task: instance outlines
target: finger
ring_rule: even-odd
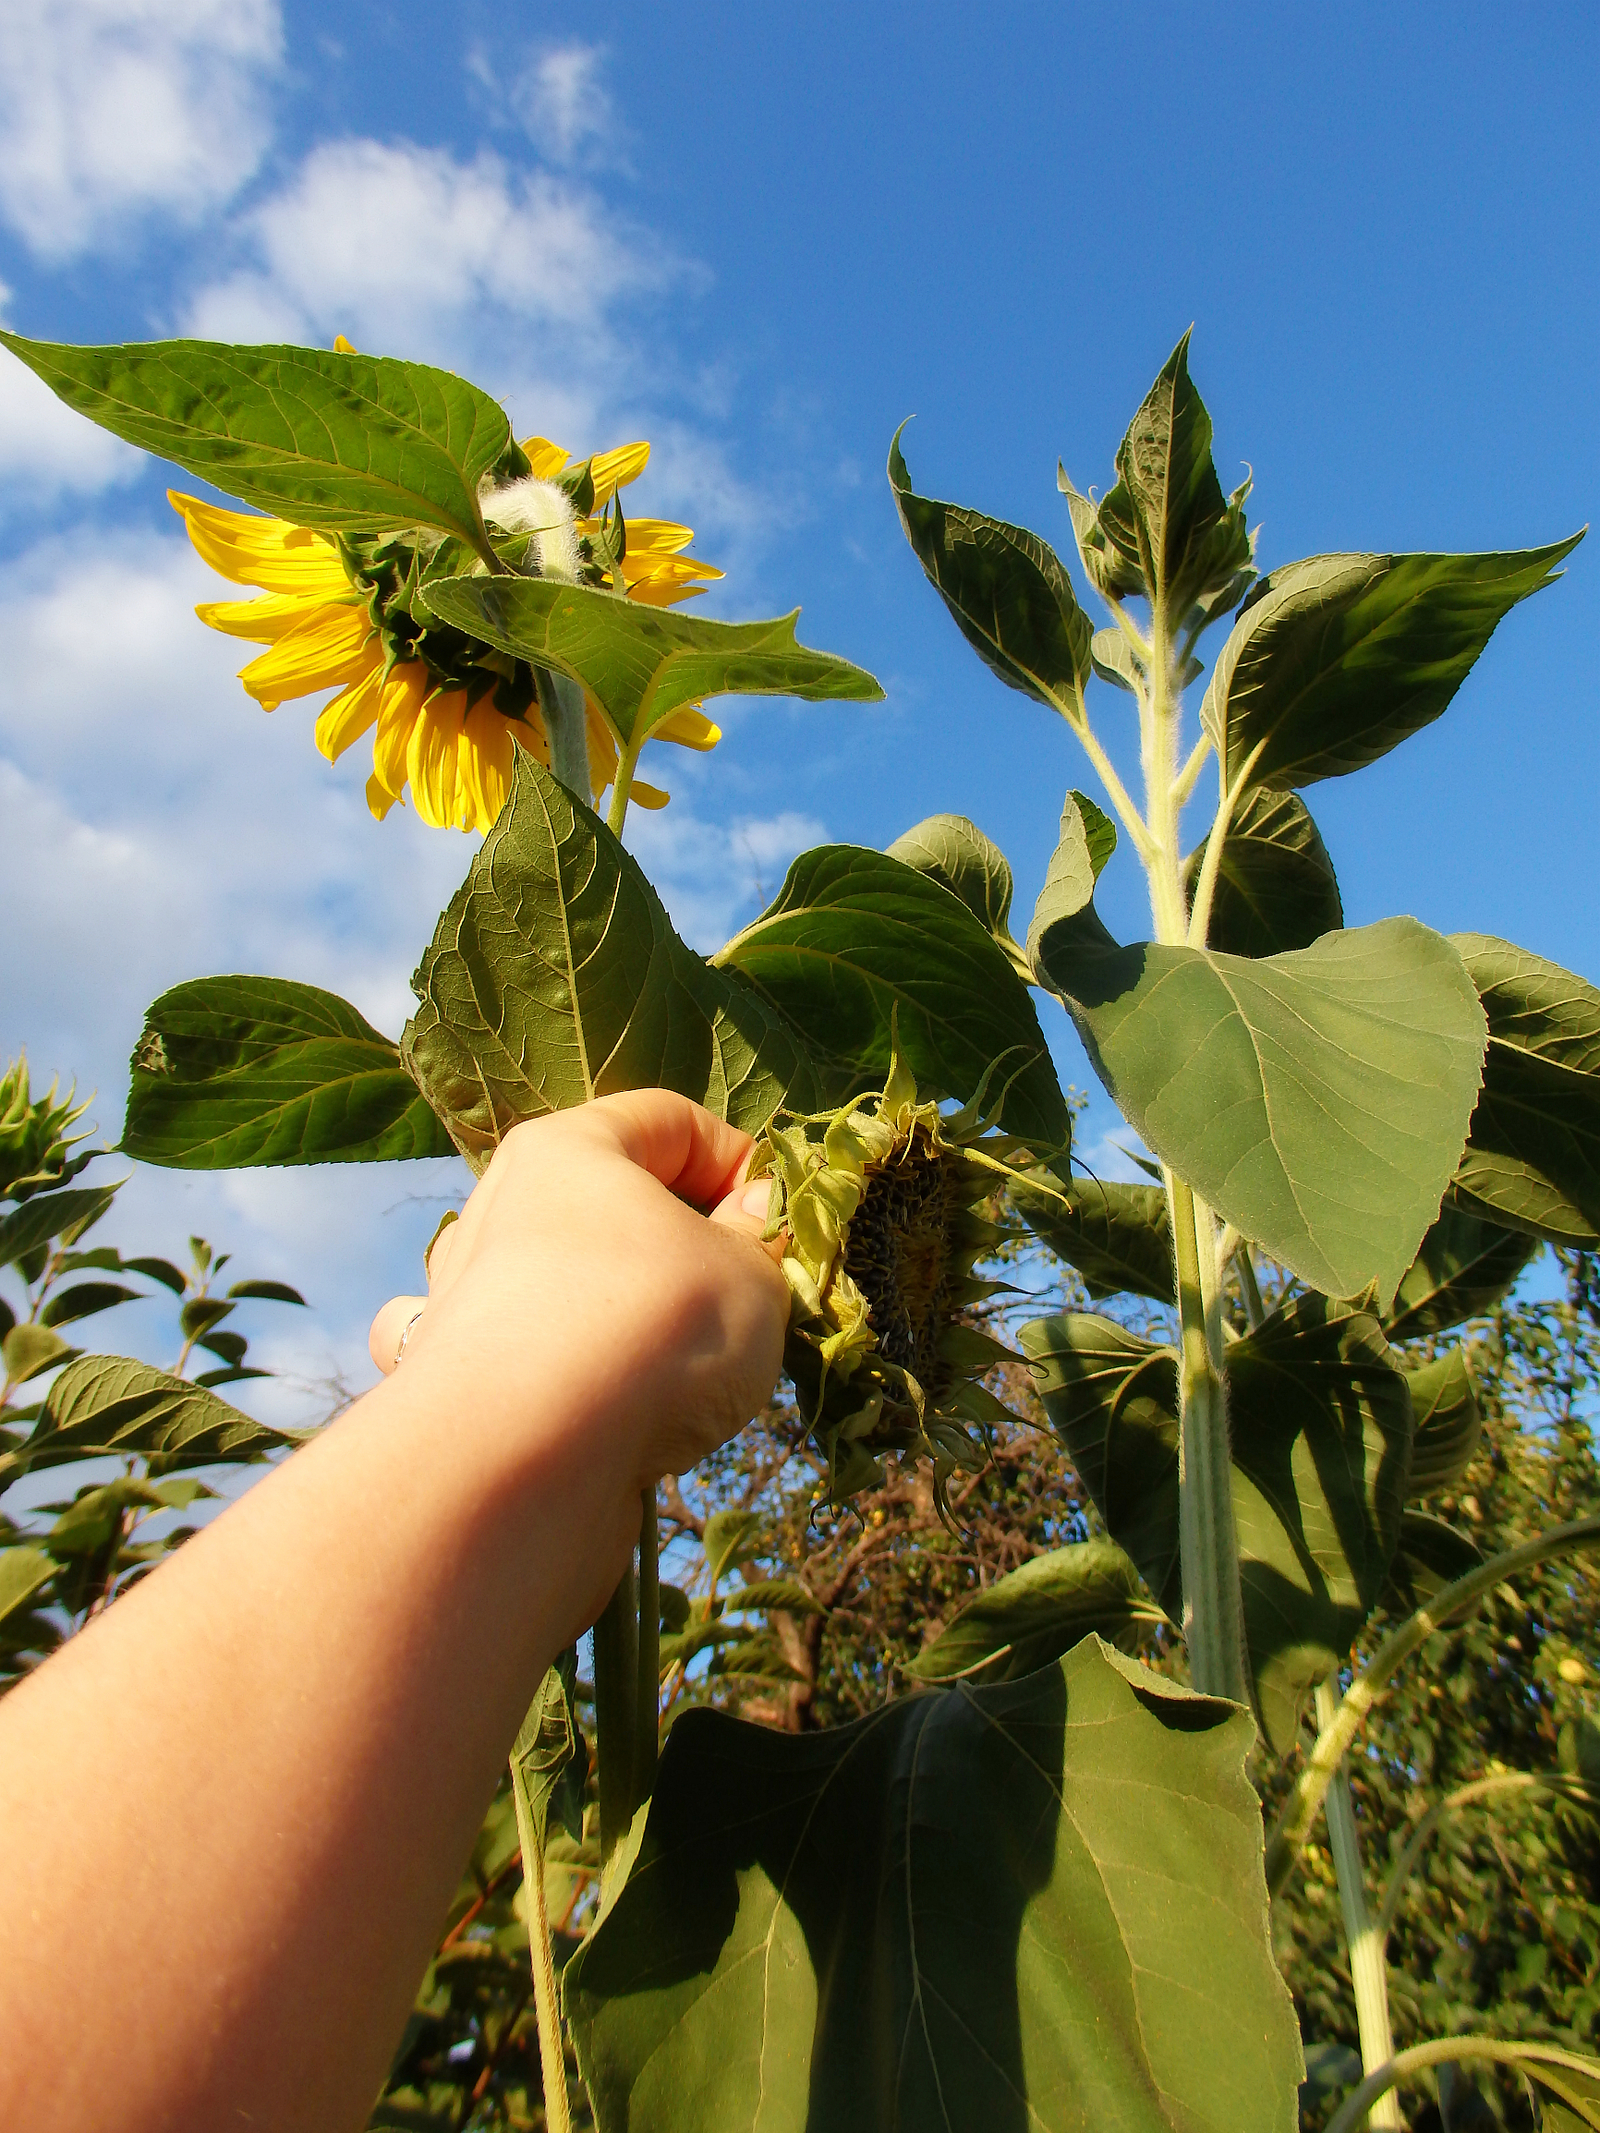
[[[783,1257],[784,1240],[781,1235],[766,1240],[763,1235],[768,1219],[772,1179],[763,1178],[736,1186],[711,1212],[709,1220],[747,1235],[764,1248],[776,1263]]]
[[[408,1329],[421,1313],[429,1299],[421,1296],[398,1296],[390,1299],[375,1316],[369,1334],[369,1352],[376,1367],[387,1376],[397,1365],[403,1340]]]
[[[719,1206],[740,1181],[753,1144],[750,1136],[716,1117],[692,1100],[669,1090],[650,1089],[600,1098],[561,1117],[589,1130],[603,1132],[621,1152],[680,1197],[701,1208]]]

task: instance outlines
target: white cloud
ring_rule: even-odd
[[[19,488],[42,498],[68,491],[88,494],[136,477],[143,456],[69,408],[18,359],[0,352],[0,476],[9,494]]]
[[[764,906],[776,891],[790,862],[802,850],[827,839],[823,823],[792,810],[773,817],[738,817],[727,823],[708,822],[677,801],[662,812],[650,813],[635,809],[629,816],[625,840],[656,887],[678,931],[691,946],[709,954]],[[659,760],[644,767],[659,773],[668,766]]]
[[[595,147],[615,138],[616,124],[611,102],[601,79],[605,58],[604,49],[579,42],[570,42],[545,51],[530,64],[517,89],[526,128],[536,147],[551,161],[568,165],[582,158]]]
[[[277,0],[6,0],[0,11],[0,211],[38,256],[57,261],[87,251],[143,213],[160,211],[192,224],[228,200],[257,168],[271,132],[264,90],[281,57],[282,31]]]
[[[197,295],[190,312],[191,330],[226,339],[276,331],[326,341],[341,330],[360,345],[410,354],[450,352],[483,337],[487,314],[535,323],[562,336],[603,337],[605,313],[621,298],[661,288],[679,271],[661,248],[629,235],[623,222],[588,191],[541,171],[515,171],[487,150],[468,163],[415,143],[348,139],[318,146],[286,187],[248,214],[238,233],[247,264]]]

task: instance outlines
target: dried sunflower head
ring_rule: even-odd
[[[967,1308],[1003,1288],[974,1271],[1005,1234],[981,1212],[1023,1151],[1016,1142],[987,1130],[982,1089],[962,1111],[947,1115],[918,1095],[913,1077],[896,1049],[884,1088],[830,1113],[774,1119],[759,1143],[749,1173],[773,1178],[766,1235],[786,1234],[782,1268],[792,1295],[784,1362],[805,1420],[829,1460],[829,1493],[836,1503],[883,1481],[882,1454],[931,1455],[939,1503],[952,1470],[983,1463],[983,1428],[1010,1413],[979,1381],[1012,1351],[962,1316]]]

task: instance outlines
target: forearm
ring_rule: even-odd
[[[0,1705],[0,1790],[7,1834],[0,1864],[0,2003],[5,2022],[0,2121],[21,2130],[105,2127],[111,2097],[119,2128],[256,2124],[316,2128],[363,2125],[515,1728],[552,1654],[590,1621],[625,1559],[638,1497],[590,1455],[569,1413],[532,1432],[463,1411],[472,1394],[409,1364],[259,1486]]]

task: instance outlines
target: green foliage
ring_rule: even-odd
[[[1250,1730],[1242,1714],[1186,1694],[1091,1639],[1058,1664],[1014,1682],[910,1698],[838,1731],[794,1737],[691,1711],[670,1735],[637,1862],[618,1900],[566,1970],[565,2001],[601,2129],[825,2124],[842,2129],[943,2123],[1078,2128],[1122,2121],[1281,2126],[1279,2101],[1298,2074],[1298,2043],[1268,1956],[1265,1913],[1251,1867],[1259,1841],[1258,1809],[1242,1771]],[[1164,2013],[1164,1980],[1180,1969],[1195,1983],[1213,2048],[1196,2053]],[[1131,1842],[1125,1788],[1135,1783],[1148,1807]]]
[[[1207,946],[1232,956],[1262,957],[1309,947],[1322,936],[1344,927],[1342,902],[1331,859],[1307,808],[1297,795],[1260,787],[1252,789],[1230,815],[1207,932]],[[1185,862],[1184,885],[1192,900],[1205,858],[1207,838]]]
[[[454,1152],[447,1134],[402,1067],[398,1050],[347,1003],[319,988],[277,978],[221,977],[185,982],[153,1003],[131,1062],[131,1087],[121,1148],[129,1155],[173,1168],[205,1169],[436,1156]]]
[[[451,373],[400,361],[286,346],[238,347],[190,340],[93,348],[38,342],[0,332],[0,340],[70,406],[119,436],[256,506],[302,525],[361,535],[380,535],[399,526],[428,528],[492,557],[478,504],[479,483],[487,476],[526,473],[526,461],[512,442],[505,411],[487,394]]]
[[[905,1670],[914,1680],[943,1684],[959,1679],[1012,1680],[1051,1665],[1091,1633],[1122,1649],[1145,1643],[1142,1626],[1168,1619],[1141,1596],[1137,1567],[1115,1543],[1094,1539],[1036,1556],[971,1600]]]

